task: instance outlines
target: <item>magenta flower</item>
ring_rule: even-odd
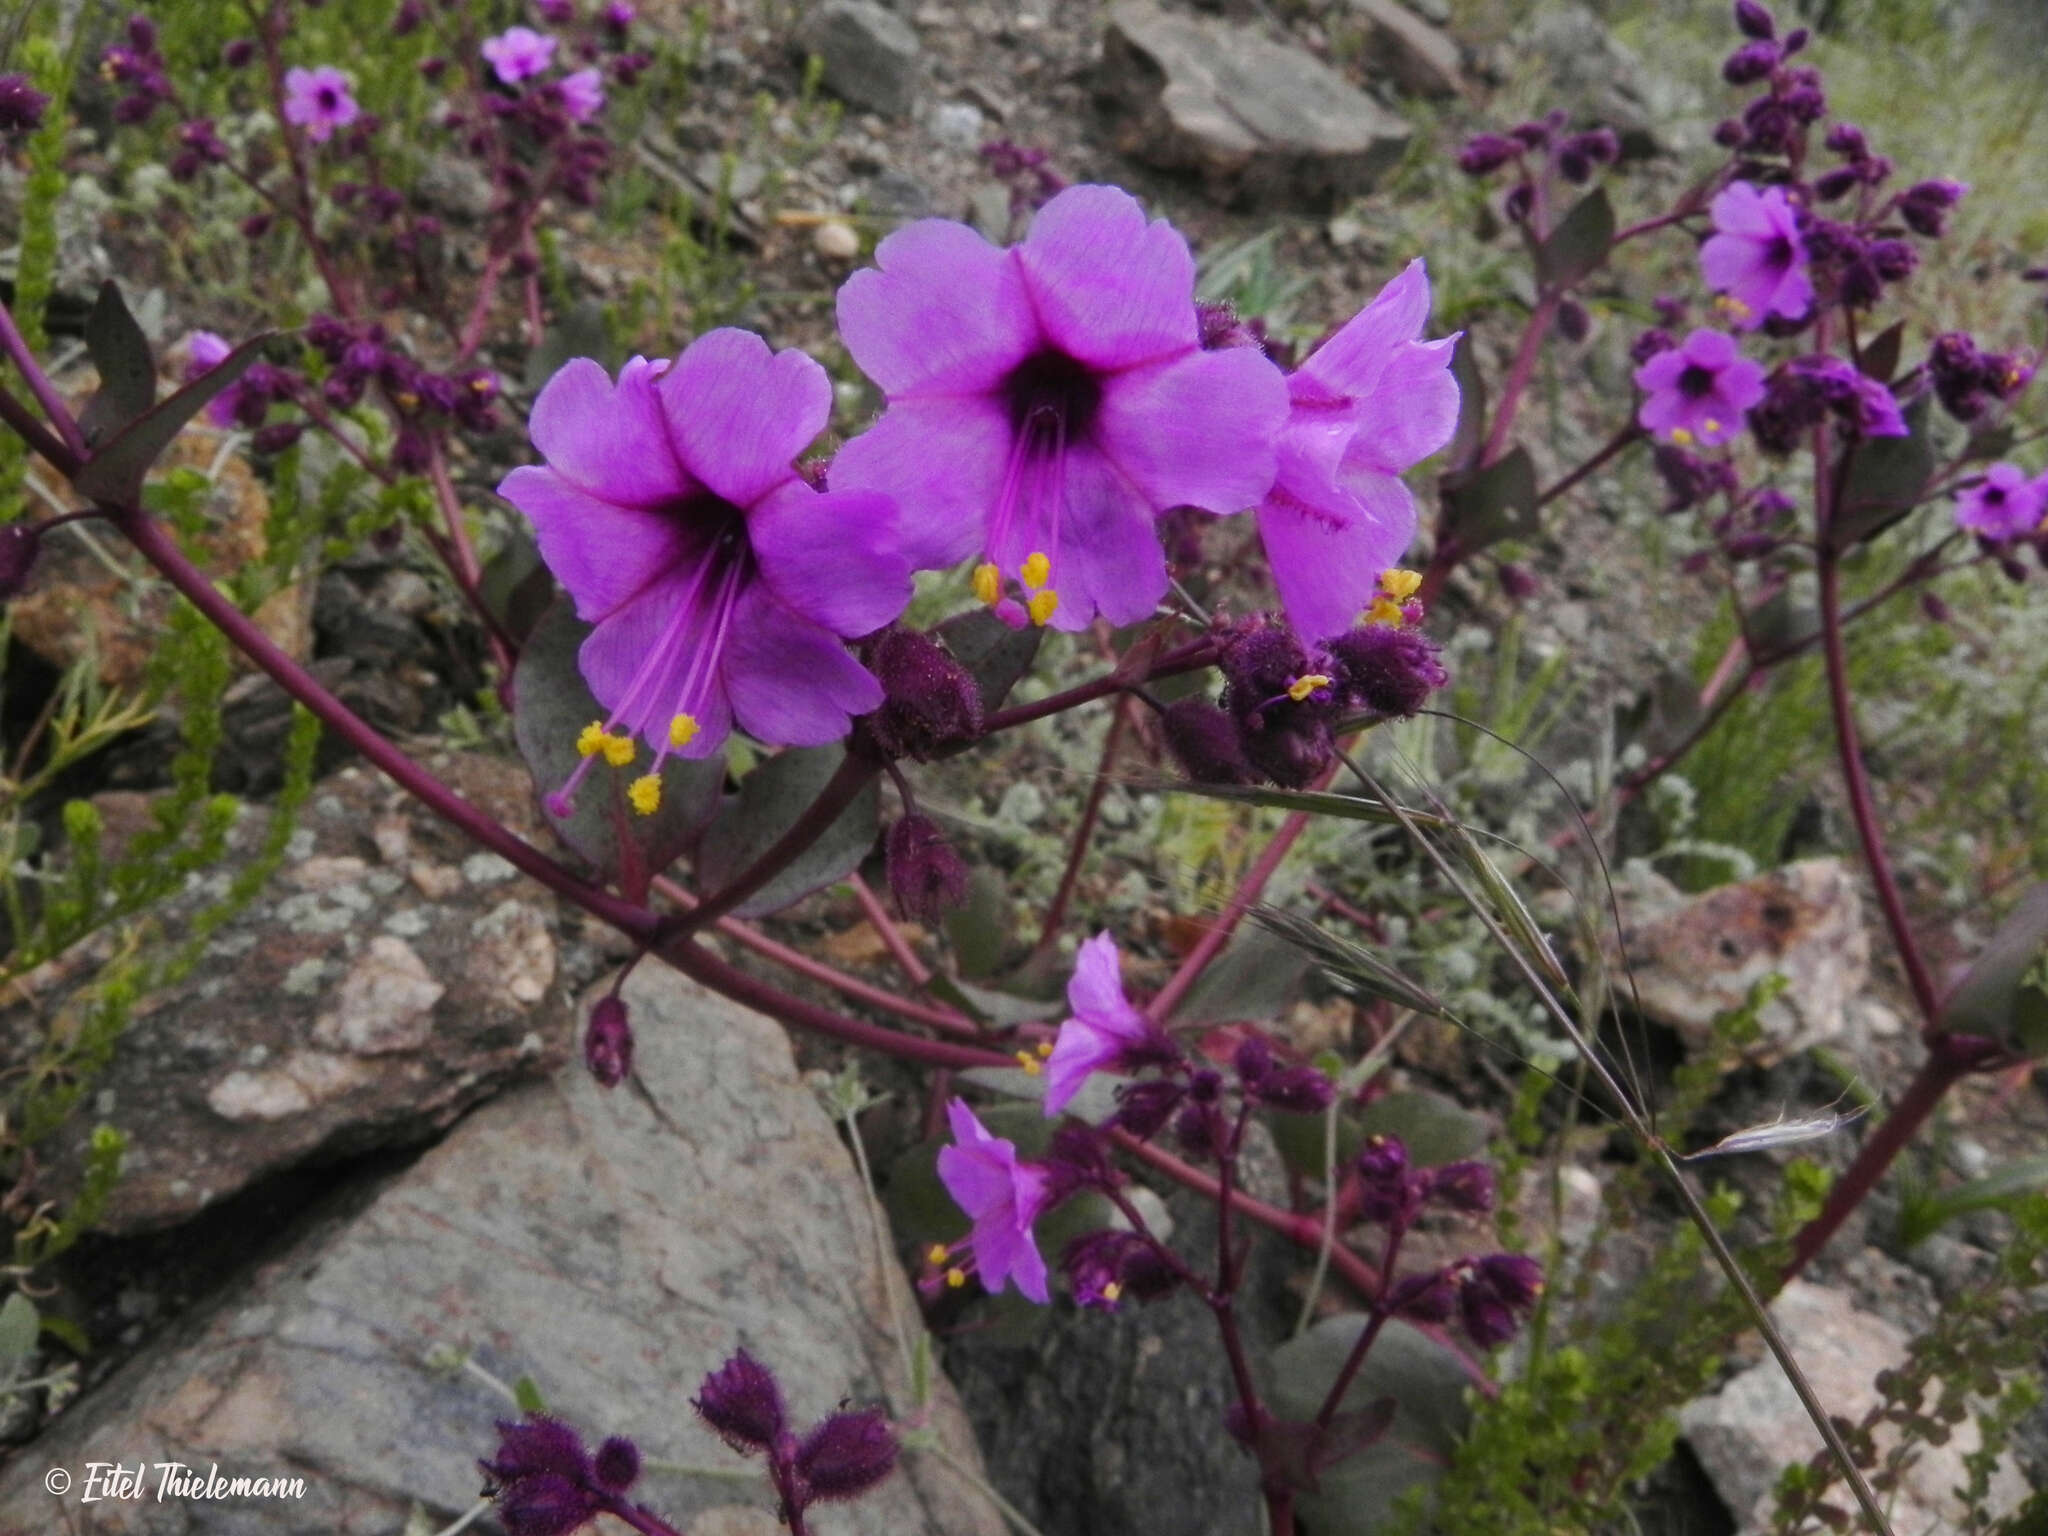
[[[481,52],[501,83],[515,85],[544,71],[550,64],[556,45],[555,39],[523,26],[516,26],[482,43]]]
[[[215,368],[231,354],[232,348],[222,337],[210,331],[196,330],[186,338],[187,364],[184,374],[185,381],[189,383]],[[224,430],[231,429],[236,425],[241,393],[239,385],[234,385],[216,395],[206,406],[207,419],[214,425]]]
[[[1740,356],[1732,338],[1719,331],[1695,329],[1676,347],[1657,353],[1635,371],[1634,381],[1647,395],[1638,412],[1639,424],[1661,440],[1689,447],[1696,443],[1710,447],[1727,441],[1741,429],[1744,413],[1765,396],[1764,371],[1760,365]]]
[[[1400,473],[1445,446],[1456,427],[1461,393],[1448,368],[1457,337],[1424,342],[1417,339],[1429,312],[1430,292],[1424,262],[1417,258],[1288,378],[1291,411],[1278,441],[1278,478],[1255,514],[1273,577],[1293,626],[1303,638],[1320,639],[1349,629],[1372,600],[1382,572],[1397,565],[1415,530],[1417,509]]]
[[[667,756],[706,757],[724,741],[734,723],[767,744],[810,745],[836,740],[884,697],[877,681],[840,643],[889,624],[910,597],[909,564],[897,550],[894,508],[886,497],[867,491],[817,492],[791,465],[824,428],[831,409],[831,382],[822,367],[798,350],[774,353],[753,333],[719,328],[695,340],[672,364],[629,360],[614,385],[594,361],[573,359],[550,380],[532,407],[531,436],[547,464],[513,469],[498,489],[532,521],[543,557],[594,629],[580,650],[580,669],[609,718],[584,733],[585,762],[553,802],[560,809],[599,752],[618,765],[631,760],[636,735],[655,749],[655,770]],[[658,778],[651,773],[633,785],[632,802],[645,814],[658,804]]]
[[[986,1291],[998,1294],[1013,1277],[1021,1294],[1041,1304],[1048,1302],[1047,1267],[1032,1238],[1032,1225],[1049,1200],[1050,1184],[1044,1168],[1018,1159],[1013,1142],[993,1136],[957,1097],[948,1103],[948,1115],[956,1143],[939,1151],[936,1168],[947,1191],[974,1222],[969,1240],[974,1266]]]
[[[1700,248],[1701,269],[1707,284],[1723,296],[1719,305],[1738,329],[1755,330],[1773,316],[1793,320],[1806,314],[1815,295],[1808,269],[1809,254],[1799,229],[1796,212],[1781,188],[1758,189],[1745,182],[1734,182],[1713,199],[1710,209],[1716,231]]]
[[[1167,588],[1166,565],[1154,524],[1158,514],[1182,505],[1225,514],[1254,505],[1273,483],[1275,437],[1286,414],[1286,393],[1280,372],[1255,348],[1202,351],[1193,296],[1194,266],[1184,239],[1164,221],[1147,223],[1137,201],[1113,186],[1069,187],[1038,212],[1022,244],[999,250],[963,224],[927,219],[892,234],[876,250],[877,268],[855,274],[838,294],[839,328],[852,357],[886,394],[889,406],[874,428],[845,445],[833,463],[833,484],[888,492],[904,510],[907,547],[919,568],[945,568],[977,553],[976,594],[1007,617],[1079,631],[1099,613],[1120,625],[1146,617]]]
[[[353,97],[347,78],[334,66],[320,66],[314,69],[292,68],[286,71],[283,114],[288,121],[303,127],[309,139],[316,143],[325,143],[337,128],[347,127],[358,119],[361,110]]]
[[[2027,537],[2041,526],[2044,510],[2048,510],[2048,475],[2032,481],[2017,466],[2003,462],[1992,465],[1980,482],[1958,493],[1956,516],[1957,526],[1991,540],[2004,541]]]
[[[601,72],[594,68],[587,68],[564,76],[558,84],[563,109],[572,121],[579,123],[588,121],[602,109],[605,99]]]
[[[1123,1065],[1128,1056],[1154,1043],[1158,1032],[1126,998],[1121,981],[1118,951],[1112,937],[1106,931],[1081,945],[1066,993],[1073,1013],[1061,1026],[1046,1066],[1045,1114],[1049,1117],[1057,1116],[1075,1096],[1091,1073]]]

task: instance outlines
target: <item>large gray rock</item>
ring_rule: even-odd
[[[1547,71],[1553,87],[1551,98],[1570,113],[1573,125],[1607,124],[1619,133],[1624,155],[1634,157],[1699,148],[1707,139],[1706,101],[1696,87],[1666,75],[1617,38],[1598,14],[1583,4],[1543,6],[1516,35],[1508,57],[1517,73],[1533,65]]]
[[[1199,172],[1215,194],[1235,202],[1264,204],[1319,203],[1368,190],[1400,157],[1411,133],[1406,123],[1309,54],[1271,41],[1255,29],[1165,11],[1145,0],[1127,0],[1111,10],[1099,83],[1102,94],[1123,113],[1116,144],[1121,151],[1164,168]]]
[[[1644,1014],[1677,1030],[1690,1046],[1708,1042],[1716,1016],[1741,1006],[1754,984],[1775,972],[1786,977],[1787,987],[1758,1015],[1763,1034],[1755,1054],[1769,1059],[1827,1042],[1853,1044],[1851,1003],[1869,979],[1870,950],[1855,875],[1840,859],[1822,858],[1795,862],[1775,871],[1688,897],[1653,872],[1632,871],[1622,896],[1622,943],[1630,970],[1614,974],[1618,988],[1632,982]]]
[[[906,116],[915,105],[920,44],[916,32],[907,21],[874,0],[830,0],[814,12],[800,35],[804,47],[821,58],[825,86],[853,105],[891,116]]]
[[[1771,1530],[1777,1477],[1785,1466],[1811,1458],[1823,1445],[1782,1369],[1769,1357],[1732,1378],[1719,1392],[1688,1405],[1679,1416],[1685,1437],[1744,1536]],[[1828,1412],[1856,1422],[1880,1400],[1873,1381],[1879,1371],[1905,1363],[1909,1341],[1892,1323],[1857,1309],[1845,1294],[1794,1279],[1771,1305],[1771,1315]],[[1959,1423],[1945,1446],[1922,1445],[1887,1500],[1893,1531],[1919,1533],[1956,1530],[1963,1511],[1949,1491],[1967,1480],[1964,1459],[1982,1444],[1973,1421]],[[1988,1502],[1994,1521],[2017,1508],[2028,1490],[2013,1458],[2007,1453],[1995,1470]],[[1881,1459],[1897,1442],[1896,1426],[1884,1425],[1875,1436]]]
[[[172,1225],[268,1176],[305,1162],[428,1140],[514,1078],[541,1074],[569,1057],[574,1018],[559,970],[554,899],[415,811],[383,777],[355,766],[317,785],[271,885],[211,936],[190,972],[141,998],[107,1073],[46,1153],[45,1190],[59,1199],[76,1185],[92,1125],[107,1122],[127,1133],[130,1151],[100,1227],[120,1234]],[[89,1004],[96,959],[117,941],[110,932],[23,978],[0,1028],[18,1039]],[[248,807],[230,837],[230,858],[152,912],[169,945],[181,941],[262,845],[270,813]],[[473,756],[446,760],[441,769],[502,819],[530,830],[530,780],[518,763]],[[98,801],[113,844],[148,822],[147,797],[112,793]]]
[[[1347,0],[1350,9],[1367,27],[1367,64],[1392,78],[1398,87],[1412,94],[1433,97],[1456,97],[1464,91],[1461,54],[1457,42],[1445,31],[1396,0]]]
[[[603,1090],[578,1068],[484,1106],[352,1217],[339,1215],[139,1355],[0,1471],[0,1531],[77,1529],[107,1536],[396,1536],[417,1504],[432,1531],[472,1505],[506,1400],[471,1371],[430,1367],[429,1357],[457,1351],[503,1382],[531,1374],[554,1411],[593,1434],[629,1433],[649,1458],[729,1470],[746,1465],[696,1420],[687,1403],[705,1374],[742,1346],[779,1372],[795,1418],[806,1424],[848,1397],[911,1413],[887,1319],[892,1306],[914,1326],[918,1314],[900,1270],[876,1271],[863,1187],[829,1120],[798,1077],[786,1037],[772,1022],[648,964],[627,985],[645,1094]],[[821,1536],[1002,1536],[995,1511],[933,1457],[910,1452],[901,1470],[862,1502],[813,1512]],[[77,1488],[60,1503],[44,1489],[46,1469],[114,1458],[305,1479],[302,1499],[79,1505]],[[776,1530],[764,1484],[648,1472],[635,1495],[691,1531],[766,1536]],[[954,1458],[979,1465],[956,1398],[939,1380],[928,1420]]]

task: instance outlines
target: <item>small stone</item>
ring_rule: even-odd
[[[352,856],[320,856],[307,859],[286,871],[286,879],[301,890],[315,892],[332,892],[360,881],[369,868],[363,859]]]
[[[1035,785],[1027,781],[1020,781],[1011,785],[1002,796],[996,815],[998,820],[1027,827],[1035,824],[1043,818],[1047,809],[1044,793]]]
[[[401,815],[386,815],[378,818],[373,825],[372,838],[380,858],[387,864],[402,866],[407,863],[410,854],[411,832],[409,820]]]
[[[481,852],[464,859],[460,872],[469,882],[479,885],[494,884],[513,877],[517,872],[515,866],[495,853]]]
[[[932,134],[939,142],[963,149],[977,150],[985,138],[985,123],[981,110],[972,104],[961,102],[950,102],[941,105],[934,111],[931,122]]]
[[[448,900],[462,891],[465,882],[462,871],[454,866],[415,861],[408,867],[408,877],[419,892],[430,900],[439,901]]]
[[[836,219],[821,222],[813,232],[812,240],[813,248],[821,256],[834,262],[850,262],[859,258],[861,246],[859,235],[851,225]]]
[[[432,1011],[447,989],[433,977],[407,941],[386,933],[373,937],[340,984],[335,1011],[323,1015],[314,1026],[314,1038],[328,1047],[369,1055],[420,1049],[432,1034]]]
[[[829,0],[814,12],[801,35],[803,46],[823,60],[823,84],[850,104],[894,117],[907,116],[915,102],[920,44],[914,29],[898,15],[873,0]]]

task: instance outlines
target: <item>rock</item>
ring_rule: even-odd
[[[1523,72],[1534,62],[1549,73],[1556,103],[1571,113],[1572,127],[1606,124],[1620,134],[1624,157],[1640,157],[1690,148],[1703,141],[1704,98],[1692,86],[1679,84],[1649,67],[1639,54],[1619,41],[1596,13],[1584,5],[1568,4],[1541,9],[1517,34],[1506,56]]]
[[[823,60],[823,84],[850,104],[889,116],[906,116],[915,104],[920,46],[915,30],[901,17],[873,0],[830,0],[815,11],[801,34],[804,46]]]
[[[950,102],[941,105],[932,113],[931,130],[934,138],[947,145],[967,150],[977,150],[987,136],[986,124],[980,108],[969,102]]]
[[[1718,1393],[1689,1404],[1680,1414],[1682,1433],[1744,1534],[1771,1530],[1775,1482],[1782,1469],[1821,1450],[1821,1440],[1776,1361],[1768,1358],[1733,1377]],[[1771,1306],[1771,1314],[1822,1403],[1834,1414],[1856,1422],[1880,1400],[1872,1382],[1878,1372],[1904,1363],[1909,1341],[1891,1322],[1855,1308],[1843,1293],[1794,1279]],[[1949,1491],[1966,1480],[1965,1460],[1981,1443],[1973,1420],[1957,1424],[1947,1445],[1922,1445],[1888,1500],[1892,1528],[1903,1533],[1956,1528],[1964,1511]],[[2017,1508],[2026,1495],[2025,1481],[2008,1453],[1993,1474],[1989,1506],[1993,1522]],[[1880,1460],[1897,1441],[1896,1428],[1886,1424],[1875,1433]]]
[[[79,1522],[102,1536],[392,1536],[416,1503],[433,1513],[421,1528],[436,1531],[472,1505],[507,1401],[472,1372],[430,1366],[431,1356],[464,1356],[503,1383],[530,1374],[555,1412],[594,1435],[628,1433],[648,1458],[737,1471],[746,1467],[685,1406],[704,1375],[742,1345],[778,1372],[796,1420],[806,1424],[847,1398],[910,1410],[889,1317],[919,1315],[900,1270],[877,1274],[863,1188],[831,1123],[798,1077],[786,1037],[774,1023],[648,964],[627,983],[645,1092],[602,1090],[580,1066],[496,1099],[352,1211],[330,1211],[205,1312],[184,1319],[51,1425],[33,1449],[0,1472],[0,1529],[53,1530],[82,1512],[44,1491],[45,1469],[114,1456],[305,1479],[301,1499],[102,1503]],[[899,1471],[861,1502],[818,1511],[813,1530],[827,1536],[1002,1536],[997,1513],[935,1459],[910,1453]],[[764,1484],[648,1472],[634,1494],[693,1533],[777,1530]],[[928,1420],[951,1456],[979,1463],[956,1397],[937,1379]]]
[[[1414,95],[1442,98],[1459,96],[1464,90],[1461,53],[1453,37],[1396,0],[1347,0],[1351,10],[1367,27],[1367,67],[1390,76],[1399,88]]]
[[[858,234],[851,225],[839,220],[828,220],[816,226],[812,239],[813,248],[820,256],[837,263],[847,263],[856,260],[860,254],[861,242]]]
[[[1675,1029],[1693,1047],[1709,1043],[1714,1017],[1742,1004],[1753,984],[1776,971],[1787,978],[1788,986],[1758,1017],[1764,1033],[1755,1054],[1773,1058],[1848,1036],[1851,1024],[1850,1002],[1868,980],[1870,952],[1855,876],[1840,859],[1824,858],[1796,862],[1775,871],[1687,898],[1656,874],[1634,872],[1622,890],[1623,945],[1644,1014]],[[1617,969],[1614,984],[1625,989],[1628,979]]]
[[[1253,28],[1169,13],[1146,0],[1128,0],[1112,9],[1099,80],[1099,93],[1124,115],[1116,136],[1118,149],[1160,167],[1199,172],[1216,195],[1235,202],[1280,205],[1321,202],[1366,191],[1400,158],[1411,132],[1406,124],[1311,55],[1270,41]]]
[[[383,778],[352,767],[318,784],[271,887],[219,929],[192,970],[144,996],[96,1093],[99,1106],[58,1133],[46,1176],[53,1195],[74,1188],[92,1123],[109,1122],[129,1135],[128,1160],[100,1226],[122,1234],[172,1225],[266,1177],[303,1163],[425,1141],[512,1080],[551,1068],[570,1057],[575,1018],[561,972],[552,899],[526,883],[483,882],[458,871],[438,899],[423,899],[407,868],[424,851],[459,859],[464,846],[456,836],[408,807]],[[231,857],[156,909],[168,954],[262,843],[270,815],[250,807],[230,835]],[[70,991],[97,971],[75,952],[23,979],[27,1006],[60,1029],[87,999]],[[531,795],[521,764],[474,757],[449,762],[455,782],[478,788],[497,775],[499,803]],[[0,1030],[33,1028],[20,1007]],[[408,862],[383,860],[380,842]],[[531,824],[522,804],[511,825]]]

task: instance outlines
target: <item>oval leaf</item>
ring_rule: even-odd
[[[1411,1163],[1423,1167],[1433,1167],[1475,1156],[1486,1144],[1486,1122],[1443,1096],[1420,1090],[1387,1093],[1364,1108],[1358,1119],[1361,1135],[1397,1135],[1407,1149]]]
[[[1988,1037],[2032,1059],[2048,1055],[2048,884],[2034,886],[2023,896],[1942,1008],[1941,1025],[1945,1031]]]
[[[1481,468],[1444,474],[1439,480],[1443,529],[1468,554],[1510,537],[1526,537],[1537,531],[1537,483],[1534,463],[1526,449],[1518,445],[1497,460]]]
[[[933,631],[951,653],[975,678],[980,688],[985,713],[998,709],[1019,680],[1030,671],[1045,632],[1034,625],[1012,630],[988,608],[978,608],[941,622]]]
[[[1605,263],[1616,229],[1615,217],[1604,189],[1597,188],[1578,201],[1533,253],[1539,287],[1550,291],[1571,288]]]
[[[813,804],[845,758],[845,746],[836,743],[818,747],[788,749],[765,761],[745,778],[737,795],[729,797],[704,835],[696,868],[699,894],[715,893],[751,868]],[[879,791],[872,779],[824,833],[759,890],[733,909],[736,916],[749,917],[775,912],[853,872],[871,850],[879,829]]]
[[[100,386],[79,417],[79,427],[88,448],[150,410],[156,401],[156,369],[148,339],[125,304],[117,284],[110,279],[103,282],[84,327],[87,349],[100,378]]]

